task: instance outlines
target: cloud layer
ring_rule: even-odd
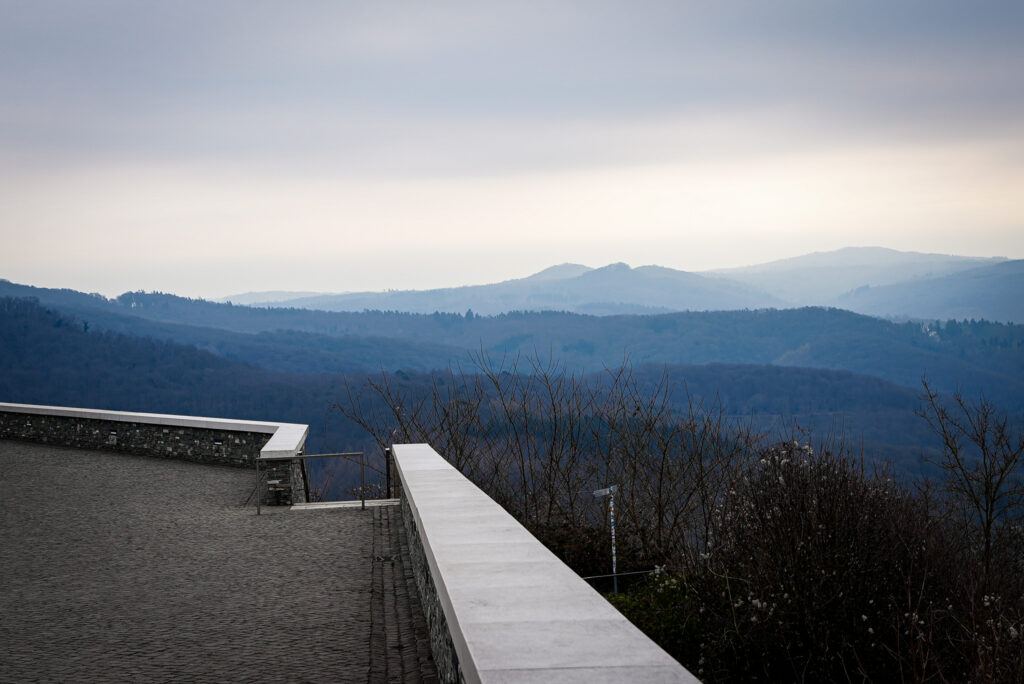
[[[897,248],[1024,256],[1024,209],[1013,195],[1024,179],[1024,9],[1014,2],[971,5],[949,2],[819,4],[537,2],[498,8],[477,3],[29,2],[0,1],[0,235],[9,248],[0,260],[0,277],[110,291],[140,287],[212,296],[245,289],[349,289],[434,286],[521,275],[559,261],[635,261],[694,269],[732,265],[850,244],[880,243]],[[331,260],[349,265],[341,276],[325,274]],[[285,258],[295,267],[265,272]]]

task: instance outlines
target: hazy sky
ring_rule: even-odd
[[[267,289],[340,291],[470,284],[519,277],[560,262],[651,264],[694,270],[747,264],[851,245],[988,256],[1024,257],[1024,2],[904,2],[514,2],[196,2],[0,0],[0,279],[116,294],[136,288],[207,297]]]

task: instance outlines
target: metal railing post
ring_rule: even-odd
[[[361,484],[360,488],[361,500],[361,510],[365,510],[365,455],[362,453],[360,453],[361,471]]]
[[[256,486],[256,495],[257,515],[260,515],[261,511],[261,502],[260,479],[260,468],[259,457],[257,456],[255,460]]]

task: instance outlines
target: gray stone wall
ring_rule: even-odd
[[[89,449],[119,452],[221,465],[252,468],[262,448],[271,437],[268,433],[243,432],[116,421],[87,419],[75,417],[8,412],[0,412],[0,439],[10,439]]]
[[[261,472],[265,473],[265,485],[262,490],[261,504],[266,505],[289,505],[307,503],[307,486],[303,464],[300,458],[294,459],[261,462]]]
[[[466,684],[447,623],[425,555],[421,538],[406,496],[401,491],[400,495],[402,516],[408,539],[409,553],[413,568],[413,572],[430,636],[431,650],[437,669],[439,681],[448,684]]]
[[[299,504],[308,503],[308,482],[306,478],[305,464],[303,460],[299,459],[294,459],[290,462],[291,466],[290,476],[293,487],[293,499],[294,503]]]

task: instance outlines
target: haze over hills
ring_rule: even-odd
[[[983,318],[1024,323],[1024,260],[1013,260],[933,278],[920,279],[878,287],[864,286],[835,299],[835,305],[856,312],[877,316],[903,316],[936,320]]]
[[[836,299],[847,292],[866,286],[873,287],[933,278],[1008,261],[1003,257],[988,258],[900,251],[878,247],[848,247],[834,251],[814,253],[740,268],[720,269],[707,272],[740,282],[769,293],[793,305],[836,305]]]
[[[531,276],[492,284],[439,289],[356,293],[302,297],[277,302],[278,305],[333,311],[386,310],[416,313],[450,312],[459,313],[471,310],[479,314],[490,315],[514,311],[558,310],[601,315],[636,313],[657,313],[686,310],[727,310],[778,306],[784,302],[746,285],[677,270],[653,266],[632,268],[621,262],[596,269],[573,264],[565,264],[547,269]]]
[[[516,312],[487,316],[465,313],[334,312],[296,308],[238,306],[156,293],[128,292],[114,299],[68,290],[46,289],[0,281],[0,369],[0,386],[6,400],[48,403],[83,403],[110,408],[159,407],[162,411],[259,417],[269,410],[297,422],[322,423],[325,409],[343,397],[349,382],[365,383],[366,374],[389,373],[390,380],[424,390],[449,367],[471,369],[482,356],[530,373],[532,360],[563,365],[573,371],[599,374],[628,360],[642,376],[669,372],[677,386],[712,400],[717,394],[732,413],[756,418],[759,424],[783,427],[792,422],[821,431],[839,424],[870,448],[869,458],[891,458],[912,471],[930,436],[913,413],[923,375],[945,395],[961,388],[969,397],[982,393],[1015,418],[1024,417],[1024,326],[985,322],[898,322],[822,307],[599,316],[567,312]],[[564,291],[581,298],[592,291],[634,291],[651,300],[694,284],[723,283],[715,278],[654,267],[629,268],[623,264],[597,269],[566,263],[522,280],[534,287],[570,285]],[[1013,303],[1024,261],[1006,261],[938,278],[854,292],[859,298],[882,291],[876,303],[893,303],[901,298],[883,294],[890,289],[924,283],[924,292],[950,299],[966,280],[975,283],[972,301],[998,300]],[[357,434],[349,427],[328,430],[350,444]],[[750,290],[703,290],[738,297]],[[950,282],[946,294],[933,281]]]
[[[268,291],[252,292],[239,294],[216,298],[211,300],[221,303],[231,303],[237,305],[264,305],[291,300],[298,298],[324,295],[330,293],[316,292],[282,291],[278,290]]]
[[[310,425],[310,445],[325,452],[376,448],[367,434],[328,408],[346,398],[349,384],[361,387],[367,377],[359,373],[287,373],[227,358],[189,346],[84,327],[83,321],[42,307],[31,301],[0,298],[0,397],[9,401],[157,412],[231,416],[250,419],[287,420]],[[717,399],[728,413],[748,420],[754,415],[762,428],[784,431],[794,422],[823,436],[840,424],[866,443],[871,458],[890,458],[902,472],[917,472],[922,451],[929,448],[932,440],[926,426],[914,414],[917,392],[869,376],[840,371],[762,366],[713,364],[704,366],[636,366],[638,381],[653,384],[667,371],[673,380],[672,402],[684,406],[690,398],[711,403]],[[451,381],[447,370],[437,373],[395,372],[389,378],[414,392],[429,390],[435,378]],[[381,349],[381,359],[388,359],[391,350]],[[591,377],[599,381],[604,370]]]
[[[315,310],[243,307],[159,294],[127,293],[115,300],[63,290],[49,290],[0,282],[0,296],[30,297],[82,321],[92,329],[112,331],[193,345],[225,357],[290,372],[350,372],[385,368],[428,370],[471,362],[471,355],[485,354],[497,358],[539,354],[578,370],[595,371],[620,365],[626,357],[636,364],[680,364],[737,363],[845,370],[875,376],[913,389],[924,374],[942,391],[981,391],[1008,407],[1024,407],[1024,327],[989,323],[927,325],[891,322],[836,309],[811,308],[780,310],[691,312],[638,316],[597,316],[558,312],[523,312],[493,316],[383,312],[328,312]]]
[[[875,247],[852,247],[740,268],[694,273],[657,266],[630,267],[622,262],[595,269],[575,263],[554,266],[527,277],[491,284],[438,289],[313,295],[281,292],[234,295],[222,300],[261,306],[283,306],[332,311],[382,310],[420,313],[473,311],[484,316],[516,311],[556,310],[597,315],[652,314],[679,311],[735,310],[803,306],[835,306],[873,315],[926,319],[967,318],[1024,322],[1017,300],[1024,291],[1024,281],[1013,267],[998,268],[1009,261],[1001,257],[986,258],[905,252]],[[892,289],[850,294],[867,286],[873,290],[890,285]],[[971,272],[962,282],[954,276]]]
[[[915,390],[924,374],[942,391],[982,391],[1014,412],[1024,408],[1024,327],[983,322],[979,319],[1022,320],[1021,301],[1024,261],[981,260],[982,266],[939,277],[857,290],[844,298],[846,306],[885,315],[921,318],[928,323],[896,323],[836,309],[813,308],[777,309],[760,307],[757,292],[733,281],[653,266],[633,268],[618,263],[598,270],[575,264],[558,265],[527,278],[492,285],[435,291],[380,293],[404,298],[422,297],[424,306],[436,292],[452,299],[460,313],[402,313],[387,305],[360,312],[232,305],[155,293],[128,292],[115,299],[68,290],[37,288],[0,280],[0,297],[30,298],[81,321],[82,327],[190,345],[224,358],[256,364],[269,370],[296,373],[348,373],[387,370],[427,371],[470,362],[475,353],[499,358],[538,354],[588,373],[619,365],[626,358],[639,365],[750,364],[840,370],[869,375]],[[670,309],[685,299],[710,307],[713,301],[732,301],[738,308],[725,311],[653,313],[654,307]],[[515,302],[518,308],[550,308],[557,297],[561,308],[596,309],[605,316],[553,311],[479,315]],[[817,267],[866,254],[861,249],[826,255],[809,255],[805,262]],[[900,255],[889,254],[895,264],[926,263],[933,255]],[[645,315],[612,314],[615,307],[636,310],[643,301]],[[962,263],[939,256],[937,268],[959,268]],[[976,319],[977,323],[934,323],[945,318]]]

